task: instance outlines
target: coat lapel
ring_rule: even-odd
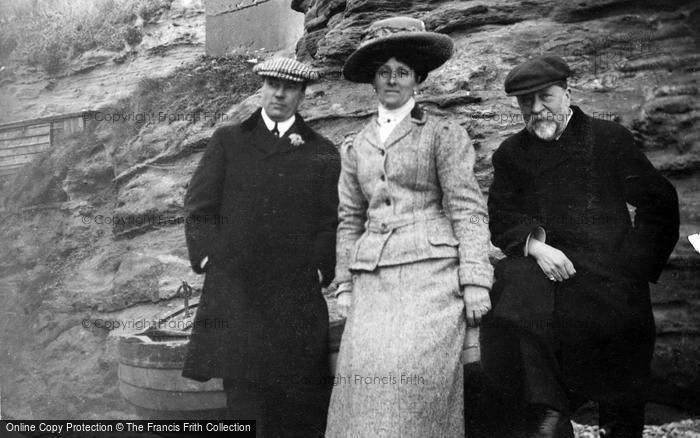
[[[559,167],[571,158],[571,156],[561,143],[556,144],[546,145],[548,149],[546,154],[540,156],[536,156],[533,154],[528,154],[527,160],[535,173],[539,175],[553,168]],[[537,141],[529,133],[527,140],[529,142]]]
[[[384,147],[387,149],[399,142],[412,131],[414,124],[424,124],[426,120],[425,113],[417,103],[411,111],[410,115],[406,117],[396,126],[387,139]]]
[[[266,158],[275,151],[280,140],[273,135],[267,128],[262,119],[260,118],[256,127],[251,133],[252,140],[250,144],[254,146],[256,150],[262,154],[262,157]]]
[[[373,116],[367,126],[362,132],[364,138],[364,142],[368,144],[377,149],[383,149],[381,143],[379,135],[379,125],[376,116]]]
[[[556,168],[566,165],[566,163],[579,157],[581,151],[578,149],[587,147],[586,145],[582,145],[579,136],[577,124],[573,115],[567,127],[561,137],[556,142],[545,142],[537,138],[523,129],[522,133],[523,137],[522,143],[524,147],[520,150],[522,156],[518,157],[519,161],[529,167],[531,171],[537,175],[540,175]],[[531,145],[538,144],[547,152],[543,154],[532,154]]]
[[[270,143],[276,141],[274,137],[267,129],[261,117],[261,109],[259,109],[241,124],[241,134],[248,137],[240,139],[240,144],[246,145],[250,146],[253,150],[259,154],[258,158],[263,159],[270,151],[273,145]]]
[[[383,148],[387,149],[399,142],[407,135],[412,131],[413,125],[412,118],[409,116],[407,116],[393,129],[386,141]]]
[[[265,158],[269,158],[275,155],[284,153],[288,152],[292,150],[291,143],[289,139],[289,135],[293,133],[295,128],[296,122],[283,136],[275,141],[274,144],[268,152]]]
[[[280,138],[266,155],[266,159],[275,155],[292,152],[299,150],[308,142],[313,140],[316,135],[312,129],[307,125],[299,114],[295,114],[295,122],[285,134]],[[299,138],[304,143],[298,144],[294,144],[290,138],[294,136]]]
[[[584,168],[583,173],[592,173],[592,145],[594,141],[587,117],[577,106],[571,106],[574,113],[565,131],[556,144],[546,145],[552,149],[543,154],[534,154],[531,146],[538,140],[536,139],[524,129],[517,134],[521,137],[519,141],[521,146],[514,155],[514,163],[523,168],[529,173],[539,176],[554,169],[570,166],[574,168]]]

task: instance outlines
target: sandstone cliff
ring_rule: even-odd
[[[700,393],[700,377],[696,364],[700,361],[699,328],[700,256],[692,248],[686,237],[700,229],[700,4],[691,1],[631,2],[610,0],[563,2],[547,1],[423,1],[400,2],[377,0],[297,0],[292,6],[305,14],[306,33],[297,46],[298,56],[315,64],[333,76],[360,40],[367,25],[375,20],[398,14],[413,16],[424,20],[427,29],[449,34],[455,41],[455,56],[425,82],[420,98],[438,111],[455,118],[470,132],[478,151],[477,174],[486,192],[491,180],[490,156],[503,139],[522,128],[514,100],[503,95],[503,80],[511,67],[537,54],[552,53],[564,57],[575,72],[570,84],[573,89],[572,101],[593,116],[618,121],[632,130],[642,148],[656,167],[664,172],[676,186],[681,202],[681,239],[660,282],[652,287],[658,337],[654,370],[658,379],[666,379],[657,392],[659,398],[672,397],[687,402]],[[325,95],[314,101],[314,113],[321,128],[333,133],[358,123],[356,118],[371,110],[371,88],[333,82],[324,85]]]

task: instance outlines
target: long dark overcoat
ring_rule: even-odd
[[[270,384],[314,384],[327,377],[328,310],[322,294],[317,270],[321,270],[325,284],[332,280],[335,261],[335,235],[337,224],[337,186],[340,164],[339,155],[333,144],[310,129],[298,114],[293,126],[280,140],[267,130],[259,110],[240,125],[223,127],[215,131],[191,180],[185,200],[187,213],[186,236],[192,268],[201,273],[200,262],[207,255],[206,276],[183,373],[185,377],[202,380],[217,376]],[[290,136],[302,141],[291,142]]]
[[[613,399],[624,394],[643,394],[654,344],[654,326],[648,282],[656,282],[678,238],[679,216],[676,191],[636,147],[631,133],[616,123],[589,117],[574,105],[572,118],[560,140],[550,143],[539,141],[524,130],[507,139],[493,155],[494,177],[488,202],[492,242],[508,256],[496,267],[496,282],[493,289],[494,311],[486,326],[512,323],[520,329],[552,341],[561,348],[560,362],[565,386],[594,400]],[[523,257],[523,249],[527,236],[541,225],[546,231],[546,243],[564,252],[574,264],[577,272],[573,278],[560,283],[548,281],[532,257]],[[494,357],[486,344],[485,361],[511,358],[502,352]],[[633,223],[626,204],[636,207]]]

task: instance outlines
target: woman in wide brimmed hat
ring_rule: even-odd
[[[348,137],[341,148],[342,168],[339,183],[339,216],[336,275],[338,305],[349,310],[339,355],[326,432],[328,437],[455,437],[464,435],[463,398],[463,367],[460,360],[467,324],[475,326],[490,308],[488,292],[492,282],[492,269],[487,256],[489,237],[485,203],[473,172],[475,153],[465,130],[455,123],[428,114],[415,103],[413,94],[429,73],[451,58],[453,43],[447,36],[425,31],[422,21],[405,16],[373,22],[359,48],[347,60],[342,73],[351,81],[373,84],[378,98],[378,113],[359,134]]]

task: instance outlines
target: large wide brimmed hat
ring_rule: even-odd
[[[423,21],[414,18],[401,16],[380,20],[371,24],[358,48],[348,57],[343,68],[343,74],[349,81],[364,83],[371,83],[378,67],[382,64],[394,53],[406,53],[411,54],[411,58],[419,60],[421,69],[426,72],[436,69],[443,64],[452,56],[453,48],[453,42],[451,38],[442,34],[426,31]]]

